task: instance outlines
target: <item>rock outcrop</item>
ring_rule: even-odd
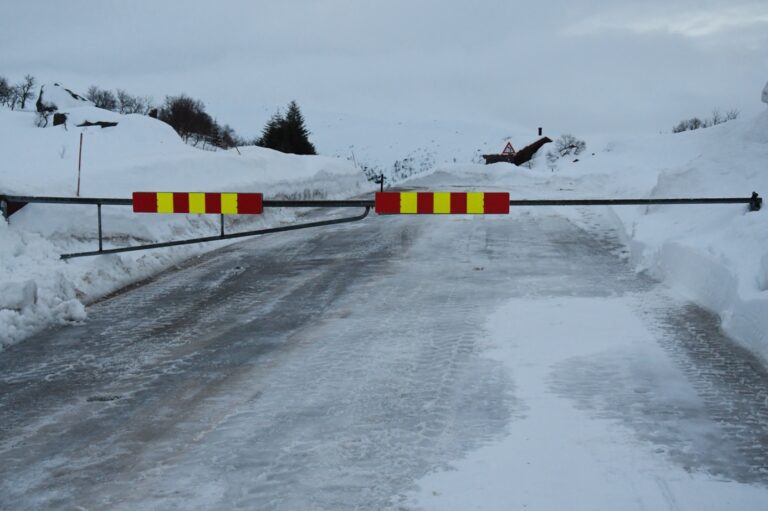
[[[51,112],[92,105],[87,99],[64,87],[57,83],[53,84],[45,84],[41,86],[39,95],[36,104],[37,112]]]

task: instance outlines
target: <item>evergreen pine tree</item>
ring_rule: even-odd
[[[316,154],[315,148],[309,140],[310,131],[306,128],[303,116],[296,102],[292,100],[288,107],[285,117],[285,135],[287,144],[290,148],[290,152],[297,154],[313,155]]]
[[[262,132],[261,138],[257,141],[257,145],[264,147],[281,151],[283,150],[281,142],[282,136],[282,128],[285,122],[279,110],[269,119]]]
[[[282,116],[279,111],[269,120],[263,130],[261,138],[257,142],[258,145],[287,153],[302,154],[316,154],[316,150],[309,140],[309,132],[304,123],[304,119],[296,102],[292,101],[289,105],[285,116]]]

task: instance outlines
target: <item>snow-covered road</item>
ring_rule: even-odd
[[[713,316],[679,299],[651,279],[634,273],[613,233],[601,226],[599,209],[584,213],[586,231],[548,209],[514,211],[509,217],[373,217],[357,224],[270,236],[227,247],[90,308],[87,323],[50,330],[2,352],[0,362],[0,509],[371,509],[765,509],[768,498],[768,377],[760,364],[721,335]]]

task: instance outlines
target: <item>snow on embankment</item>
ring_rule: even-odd
[[[639,270],[645,270],[675,289],[686,298],[721,316],[723,330],[768,363],[768,204],[760,212],[749,212],[747,205],[731,205],[658,206],[646,207],[613,207],[612,212],[619,221],[633,261]],[[740,119],[706,129],[611,142],[593,158],[583,158],[571,187],[574,194],[598,196],[627,197],[749,197],[754,190],[764,197],[768,196],[768,111],[755,117]]]
[[[129,198],[133,191],[260,191],[267,197],[324,198],[344,198],[370,190],[370,186],[350,162],[333,158],[289,155],[257,147],[244,147],[237,151],[206,152],[185,145],[169,125],[145,116],[116,114],[87,105],[69,105],[67,126],[36,128],[34,113],[0,109],[0,191],[5,194],[75,196],[80,135],[84,133],[80,196]],[[61,261],[59,254],[97,249],[96,206],[45,205],[31,204],[14,214],[7,223],[0,220],[0,278],[6,297],[0,304],[0,348],[15,342],[52,323],[85,319],[84,304],[152,275],[190,256],[222,246],[223,242]],[[105,247],[215,235],[220,221],[216,215],[134,215],[128,206],[103,207]],[[227,217],[228,230],[256,229],[295,219],[296,211],[270,210],[260,217]],[[84,121],[119,122],[114,128],[75,127]]]
[[[625,227],[635,263],[676,288],[688,298],[720,315],[724,330],[768,362],[768,205],[762,211],[750,213],[742,206],[664,206],[615,211]],[[755,118],[731,122],[708,129],[673,135],[692,150],[684,163],[661,171],[649,195],[653,197],[694,196],[732,196],[745,197],[755,190],[764,197],[768,194],[768,171],[764,168],[768,158],[768,111]]]

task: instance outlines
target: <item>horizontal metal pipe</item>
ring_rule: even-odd
[[[91,256],[160,248],[224,240],[281,232],[324,226],[353,222],[362,220],[368,216],[370,208],[366,207],[364,212],[360,215],[352,217],[347,217],[321,221],[259,230],[182,240],[111,249],[65,254],[63,254],[59,257],[64,260],[79,257]]]
[[[368,207],[373,208],[375,205],[375,200],[263,200],[263,205],[265,208],[270,207],[295,207],[318,208],[351,208]]]
[[[0,199],[10,202],[36,203],[53,204],[60,204],[107,205],[124,205],[129,206],[133,203],[132,199],[108,198],[89,198],[67,197],[35,196],[24,196],[0,195]]]
[[[752,202],[752,198],[669,198],[667,199],[575,199],[509,200],[510,206],[566,206],[595,205],[651,205],[674,204],[730,204],[741,203],[748,204]]]

